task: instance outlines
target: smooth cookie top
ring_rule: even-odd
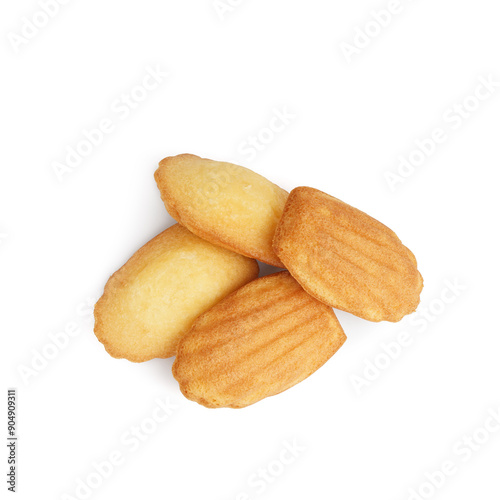
[[[284,267],[272,248],[272,241],[277,224],[281,216],[288,194],[287,192],[258,174],[246,168],[229,163],[214,161],[187,154],[164,158],[154,175],[166,208],[171,216],[194,233],[210,242],[247,256],[278,267]]]
[[[197,316],[207,310],[230,293],[257,277],[259,270],[256,261],[214,245],[196,236],[177,223],[157,236],[136,252],[124,266],[111,276],[105,287],[103,295],[95,306],[95,334],[112,356],[140,362],[155,358],[166,358],[174,355],[180,338],[190,327]]]

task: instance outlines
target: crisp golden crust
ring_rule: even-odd
[[[307,292],[328,305],[351,313],[371,321],[398,321],[406,315],[415,311],[420,301],[420,295],[423,285],[422,277],[417,269],[416,259],[410,250],[404,246],[394,232],[378,221],[357,209],[316,189],[305,187],[300,187],[293,190],[288,198],[282,218],[277,228],[273,243],[275,251],[290,272]]]
[[[277,267],[284,267],[272,249],[272,240],[276,226],[281,216],[288,193],[255,172],[234,164],[214,161],[187,154],[162,159],[155,174],[155,178],[167,211],[180,223],[199,236],[217,245]]]
[[[307,294],[286,270],[254,281],[234,292],[196,320],[190,330],[181,340],[172,370],[183,394],[188,398],[210,408],[224,407],[241,408],[252,404],[266,397],[278,394],[305,379],[323,365],[343,344],[346,337],[332,309]]]
[[[105,286],[104,293],[95,306],[95,334],[110,355],[116,358],[125,358],[134,362],[141,362],[156,358],[167,358],[174,355],[180,338],[190,327],[197,316],[207,310],[230,293],[257,277],[259,270],[256,261],[206,242],[180,225],[176,224],[154,238],[135,253],[124,266],[112,275]]]

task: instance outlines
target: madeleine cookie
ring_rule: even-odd
[[[183,394],[188,398],[210,408],[222,407],[241,408],[283,391],[302,381],[323,365],[343,344],[346,337],[332,309],[307,294],[287,271],[283,271],[254,281],[233,293],[197,319],[187,334],[181,340],[172,370]]]
[[[281,216],[288,193],[258,174],[246,168],[229,163],[214,161],[187,154],[163,159],[154,175],[166,208],[171,216],[194,233],[212,243],[247,256],[278,267],[284,267],[272,249],[272,240],[276,226]]]
[[[256,261],[211,244],[196,236],[177,223],[157,236],[136,252],[124,266],[111,276],[105,287],[103,295],[95,306],[95,334],[110,355],[116,358],[124,358],[138,363],[155,358],[167,358],[174,355],[178,343],[182,336],[190,327],[197,316],[207,310],[227,295],[258,276],[258,265]]]
[[[408,314],[414,312],[420,301],[420,295],[423,285],[422,277],[418,271],[416,259],[410,250],[404,246],[394,232],[378,221],[359,210],[321,191],[307,187],[298,187],[291,192],[274,238],[273,246],[275,251],[290,272],[307,292],[328,305],[351,313],[371,321],[398,321]]]

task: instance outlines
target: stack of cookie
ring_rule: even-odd
[[[289,193],[252,171],[233,164],[208,160],[187,154],[163,159],[154,176],[169,214],[179,222],[161,233],[134,254],[130,260],[109,279],[95,309],[95,334],[111,356],[137,362],[174,356],[173,373],[186,397],[207,407],[241,408],[288,389],[316,371],[341,347],[346,337],[331,307],[343,310],[370,321],[398,321],[417,308],[423,284],[414,255],[390,229],[366,214],[327,194],[309,187],[298,187]],[[259,270],[257,260],[286,270],[257,279]]]

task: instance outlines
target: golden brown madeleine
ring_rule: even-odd
[[[410,250],[404,246],[394,232],[378,221],[359,210],[321,191],[307,187],[298,187],[291,192],[274,238],[274,249],[289,271],[309,293],[326,304],[371,321],[398,321],[408,314],[414,312],[420,301],[420,295],[423,285],[422,277],[418,271],[416,259]]]
[[[172,371],[185,397],[211,408],[222,407],[241,408],[283,391],[302,381],[323,365],[343,344],[346,337],[332,309],[307,294],[286,270],[254,281],[233,293],[197,319],[190,330],[181,340]]]
[[[187,154],[164,158],[155,174],[156,181],[166,208],[172,217],[197,235],[215,244],[278,267],[284,267],[272,249],[272,241],[276,226],[281,216],[288,193],[255,172],[234,164],[214,161]]]
[[[111,356],[140,362],[156,358],[166,358],[174,355],[180,338],[190,327],[197,316],[205,311],[229,294],[258,276],[258,265],[256,261],[216,246],[196,236],[177,223],[157,236],[136,252],[124,266],[111,276],[105,287],[103,295],[95,306],[95,333]]]

